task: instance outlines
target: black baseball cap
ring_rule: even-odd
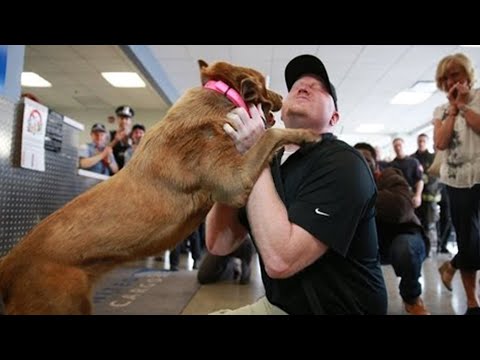
[[[288,91],[289,91],[295,82],[302,76],[306,74],[313,74],[319,76],[329,93],[332,97],[334,102],[335,108],[338,111],[336,91],[334,85],[330,82],[328,74],[322,61],[315,56],[306,54],[307,55],[301,55],[296,57],[290,61],[285,69],[285,78]]]
[[[96,123],[92,126],[91,131],[92,132],[107,132],[107,131],[104,125],[100,123]]]

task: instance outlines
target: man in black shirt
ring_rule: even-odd
[[[117,117],[118,129],[110,132],[110,136],[111,142],[109,146],[112,147],[114,156],[120,170],[125,164],[125,154],[131,146],[131,140],[129,136],[132,128],[132,119],[134,116],[134,111],[131,107],[124,105],[118,107],[115,111]]]
[[[422,202],[422,194],[424,183],[422,179],[423,173],[422,167],[418,160],[412,157],[406,155],[404,148],[404,140],[401,138],[395,138],[392,142],[396,157],[390,164],[390,166],[401,170],[413,193],[412,202],[414,208],[418,208]]]
[[[427,234],[434,227],[436,231],[435,225],[437,218],[437,205],[442,197],[440,195],[441,185],[438,178],[427,173],[427,171],[434,161],[435,154],[428,152],[427,144],[428,136],[423,133],[417,136],[418,150],[410,156],[414,158],[421,164],[423,171],[422,178],[424,185],[422,193],[422,204],[415,210],[416,214],[420,220],[423,227]]]
[[[336,94],[323,63],[312,55],[302,55],[291,60],[285,71],[286,84],[289,91],[282,108],[282,118],[287,128],[308,128],[322,134],[322,142],[301,147],[291,145],[286,147],[261,174],[253,188],[245,208],[239,211],[217,202],[207,217],[207,247],[214,254],[225,255],[233,251],[249,231],[259,254],[261,272],[266,295],[254,304],[236,310],[219,312],[233,314],[385,314],[387,310],[387,297],[383,275],[380,267],[374,208],[376,193],[374,178],[360,153],[330,133],[339,119]],[[251,119],[244,109],[238,108],[228,114],[235,128],[228,124],[224,127],[241,153],[246,151],[264,134],[262,111],[250,105]]]

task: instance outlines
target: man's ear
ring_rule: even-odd
[[[330,126],[332,126],[336,125],[339,120],[339,116],[338,112],[335,111],[332,115],[332,116],[329,122]]]
[[[204,60],[200,59],[199,58],[198,63],[200,69],[201,81],[203,87],[209,80],[207,76],[205,74],[205,70],[208,66],[208,65]]]

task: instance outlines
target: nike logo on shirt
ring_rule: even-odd
[[[319,208],[316,208],[315,211],[316,214],[324,216],[329,217],[330,215],[326,213],[319,210]]]

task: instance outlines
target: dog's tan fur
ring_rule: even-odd
[[[48,217],[27,234],[0,262],[0,294],[7,314],[88,314],[92,313],[91,296],[94,283],[104,273],[125,262],[157,254],[172,247],[197,228],[216,201],[238,207],[244,205],[255,181],[275,151],[285,144],[318,141],[320,137],[309,130],[268,129],[263,137],[243,156],[238,153],[231,139],[223,130],[227,114],[235,106],[221,94],[199,87],[187,91],[170,110],[163,120],[149,130],[128,165],[116,175],[79,196]],[[220,62],[207,66],[206,62],[200,61],[202,83],[210,79],[222,80],[237,90],[248,103],[262,104],[266,114],[281,109],[281,96],[266,89],[264,77],[255,70]]]

